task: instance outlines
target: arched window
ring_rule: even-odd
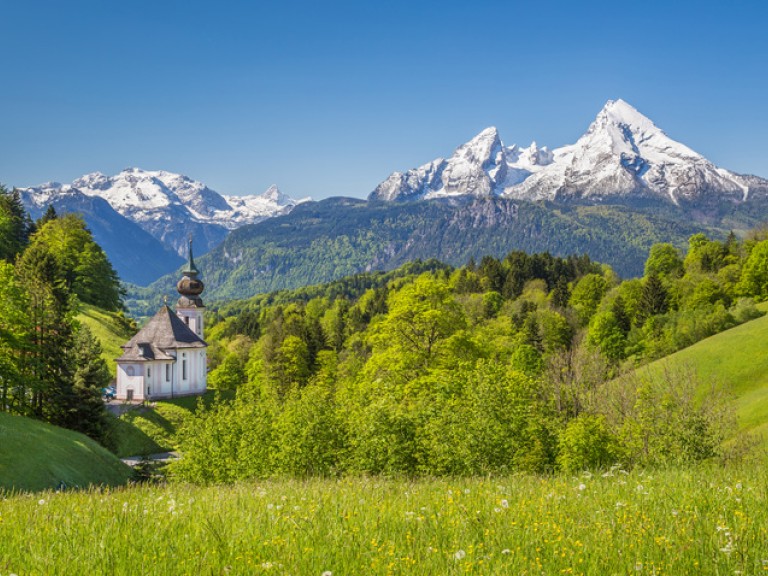
[[[126,371],[127,376],[132,377],[135,375],[134,368],[133,366],[128,366],[125,371]]]

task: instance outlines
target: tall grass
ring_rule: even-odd
[[[647,473],[614,470],[605,474],[547,478],[530,476],[409,482],[383,479],[291,480],[201,488],[184,485],[127,488],[104,492],[58,493],[13,496],[0,502],[0,574],[292,574],[296,575],[347,574],[674,574],[756,574],[768,572],[768,473],[762,464],[728,469],[712,466]]]

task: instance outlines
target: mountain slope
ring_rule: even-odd
[[[92,440],[81,434],[24,417],[0,412],[0,490],[38,490],[58,488],[63,483],[68,487],[95,485],[105,485],[114,486],[126,484],[132,476],[132,471],[115,456]]]
[[[588,253],[593,259],[611,264],[623,276],[640,275],[650,244],[668,240],[683,246],[690,235],[703,229],[714,236],[725,236],[724,232],[694,224],[669,211],[643,212],[607,206],[561,205],[516,201],[495,197],[483,198],[459,197],[453,199],[413,202],[366,203],[360,200],[337,198],[300,205],[289,214],[236,230],[218,247],[197,261],[206,283],[205,299],[244,298],[257,293],[324,282],[363,271],[392,269],[412,260],[435,258],[450,264],[463,265],[472,257],[479,259],[485,255],[502,256],[512,250],[535,252],[549,251],[555,255]],[[146,290],[131,290],[127,303],[132,311],[145,315],[155,309],[162,293],[172,294],[179,274],[173,274],[160,279]]]
[[[495,128],[489,128],[456,150],[450,159],[438,159],[405,173],[394,172],[371,193],[370,199],[384,201],[423,199],[459,195],[488,196],[494,195],[526,200],[576,201],[619,203],[635,205],[649,202],[719,210],[721,205],[743,203],[757,197],[764,201],[768,195],[768,180],[752,176],[744,176],[718,167],[701,155],[669,137],[649,119],[622,100],[608,101],[584,134],[576,143],[550,151],[533,144],[529,148],[505,147]]]

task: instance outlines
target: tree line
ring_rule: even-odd
[[[32,417],[84,433],[103,443],[109,443],[109,427],[101,397],[101,390],[110,380],[109,370],[101,355],[100,344],[87,328],[76,320],[79,303],[93,304],[107,310],[118,311],[122,309],[121,292],[117,274],[79,216],[71,215],[58,216],[52,206],[34,223],[24,209],[18,191],[0,186],[0,411]]]

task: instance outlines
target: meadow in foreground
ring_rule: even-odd
[[[31,495],[8,495],[0,504],[0,574],[292,574],[296,575],[393,574],[768,574],[768,472],[762,464],[733,468],[711,466],[652,472],[614,470],[598,475],[544,477],[528,476],[476,479],[410,481],[359,478],[338,480],[276,481],[228,486],[194,487],[189,485],[143,486],[102,492],[42,493]]]

